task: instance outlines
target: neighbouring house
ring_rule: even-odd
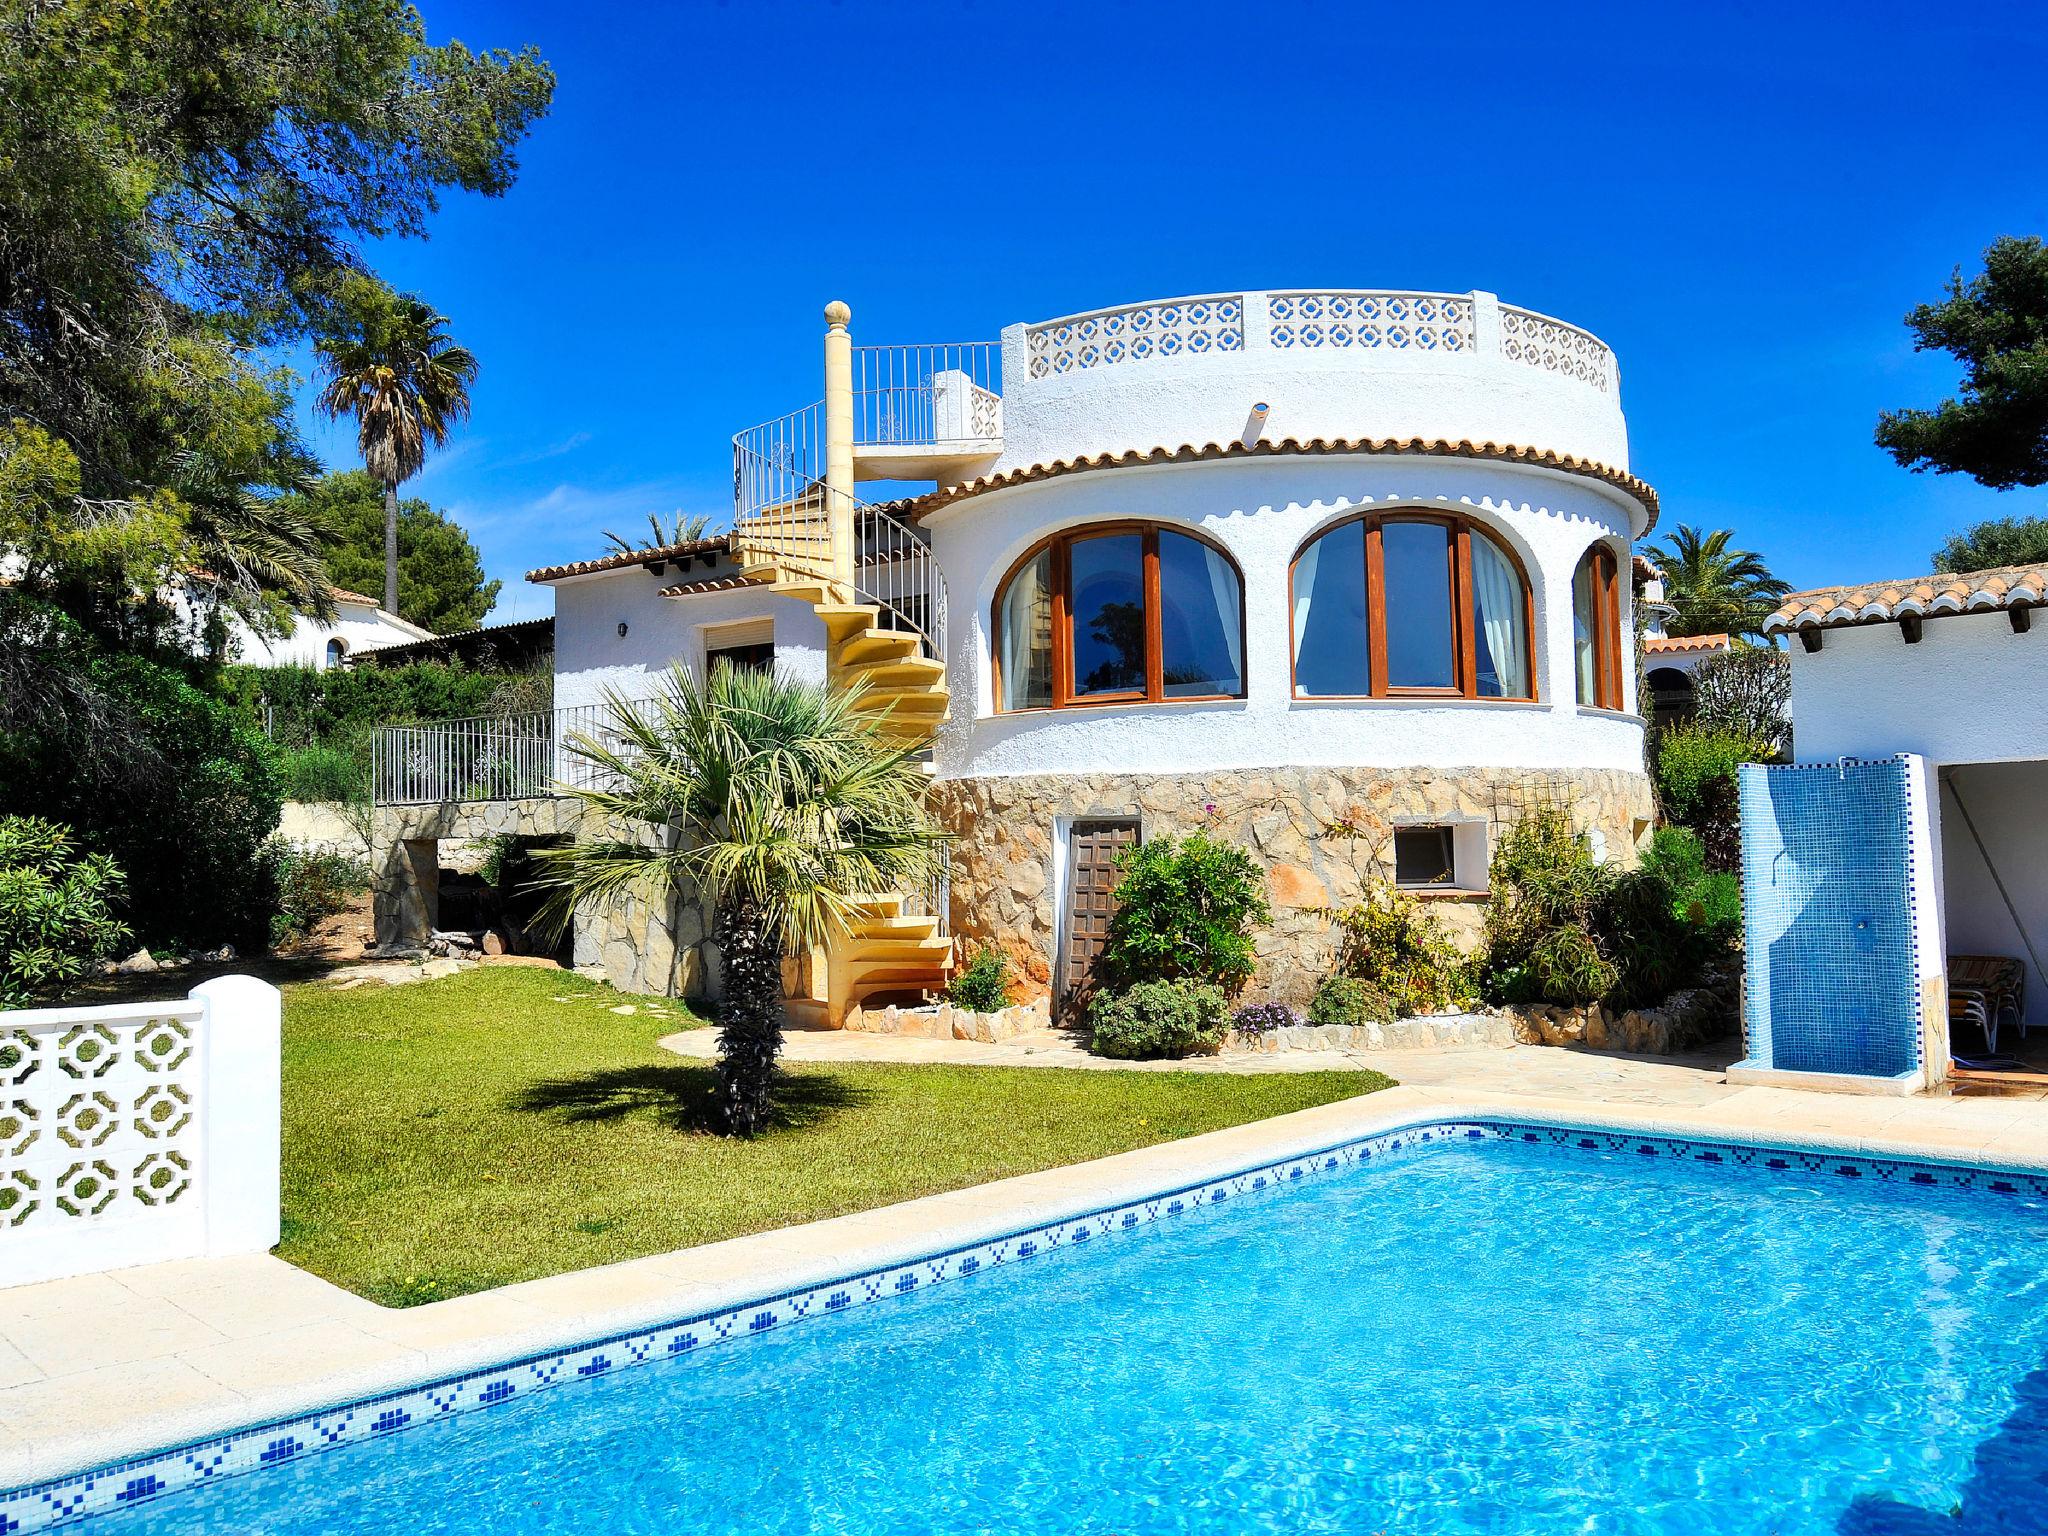
[[[553,792],[581,771],[559,742],[600,721],[605,690],[635,698],[673,661],[698,670],[721,658],[829,680],[864,678],[907,738],[931,731],[935,806],[957,836],[943,889],[879,894],[847,940],[791,972],[798,1005],[834,1024],[944,982],[957,944],[999,946],[1032,993],[1065,997],[1099,948],[1122,847],[1202,828],[1249,848],[1267,872],[1275,910],[1254,992],[1299,1002],[1328,965],[1333,939],[1324,911],[1384,878],[1436,903],[1459,935],[1477,934],[1495,834],[1538,800],[1566,805],[1604,858],[1628,860],[1653,815],[1635,681],[1630,548],[1656,521],[1656,493],[1631,474],[1615,357],[1595,336],[1488,295],[1292,289],[1148,302],[1007,328],[998,344],[853,348],[843,304],[827,308],[824,399],[734,437],[736,505],[731,535],[533,571],[556,595],[555,715],[485,742],[429,726],[386,732],[378,764],[379,933],[415,939],[433,925],[434,842],[484,831],[536,838],[579,836],[578,808]],[[574,952],[625,984],[653,990],[716,988],[701,912],[580,915]]]
[[[305,615],[294,615],[291,632],[278,639],[257,634],[232,613],[225,616],[235,660],[254,666],[299,666],[322,670],[343,665],[360,654],[387,645],[409,643],[431,638],[432,632],[380,607],[375,598],[336,587],[330,589],[337,613],[331,622],[323,623]]]
[[[1992,1050],[1985,1022],[1998,1027],[1997,1054],[2028,1051],[2023,1028],[2048,1021],[2048,732],[2048,635],[2034,636],[2031,614],[2048,600],[2048,568],[2005,568],[1820,589],[1790,595],[1765,627],[1789,640],[1799,764],[1745,769],[1742,802],[1748,940],[1747,1070],[1840,1078],[1845,1086],[1919,1087]],[[1987,970],[2002,972],[2017,992],[1998,988],[1983,1022],[1967,1006]],[[1951,1034],[1951,994],[1962,1002]]]
[[[541,617],[440,634],[427,634],[422,638],[363,649],[354,659],[380,667],[401,667],[423,662],[466,665],[474,668],[507,671],[546,670],[551,664],[554,645],[554,618]]]

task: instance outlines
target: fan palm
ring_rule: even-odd
[[[605,740],[575,737],[570,746],[609,788],[576,790],[594,822],[651,829],[646,840],[590,840],[537,851],[548,917],[559,929],[580,905],[612,905],[633,895],[700,900],[711,911],[724,974],[717,1078],[720,1115],[729,1133],[750,1137],[769,1126],[783,1020],[782,962],[847,930],[859,897],[928,880],[946,836],[928,816],[920,746],[891,743],[857,689],[838,689],[721,664],[702,682],[675,666],[647,702],[609,695]]]
[[[700,513],[687,516],[677,510],[672,527],[664,524],[659,514],[649,513],[650,535],[637,543],[625,536],[606,530],[603,536],[616,551],[629,554],[644,550],[659,549],[698,542],[708,536],[711,520],[710,515]]]
[[[469,415],[469,392],[479,370],[475,356],[447,335],[447,320],[416,296],[400,294],[368,315],[349,338],[319,343],[320,363],[328,381],[316,401],[331,419],[350,415],[357,424],[358,445],[367,471],[384,486],[385,496],[385,609],[398,613],[398,486],[421,471],[428,446],[444,445],[453,424]]]
[[[1724,633],[1740,636],[1760,636],[1765,621],[1790,589],[1789,584],[1775,578],[1758,554],[1731,546],[1732,530],[1718,530],[1704,534],[1691,526],[1679,526],[1666,545],[1653,547],[1648,554],[1662,572],[1666,600],[1677,616],[1666,625],[1667,633],[1678,636]]]

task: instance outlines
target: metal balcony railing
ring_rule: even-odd
[[[997,342],[852,348],[855,446],[909,446],[997,439],[1002,433],[1001,350]]]
[[[612,705],[593,704],[540,712],[385,726],[373,741],[372,790],[375,805],[424,804],[560,796],[576,790],[607,787],[602,770],[571,747],[578,735],[619,750],[623,744]]]

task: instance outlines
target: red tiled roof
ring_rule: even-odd
[[[748,577],[737,572],[727,575],[704,578],[663,588],[658,595],[665,598],[675,598],[712,592],[735,590],[751,587],[770,585],[765,579]]]
[[[528,572],[526,578],[529,582],[542,583],[636,565],[649,566],[670,560],[725,552],[729,545],[729,536],[722,534],[706,539],[619,553],[597,559],[542,568]]]
[[[330,584],[329,589],[330,596],[337,602],[361,604],[373,607],[381,607],[381,599],[359,593]]]
[[[1033,464],[887,504],[888,510],[915,519],[940,508],[981,493],[1092,470],[1275,455],[1361,453],[1391,455],[1446,456],[1527,464],[1593,479],[1622,491],[1643,506],[1649,517],[1644,533],[1654,526],[1660,508],[1656,491],[1635,476],[1592,461],[1521,446],[1436,439],[1286,439],[1249,445],[1236,441],[1082,456]]]
[[[1642,643],[1642,649],[1647,654],[1682,654],[1716,652],[1732,649],[1732,639],[1726,632],[1693,636],[1646,636]]]
[[[1779,633],[1893,621],[1911,614],[1923,618],[2003,611],[2015,607],[2032,607],[2048,602],[2048,565],[2001,567],[1966,573],[1939,573],[1910,579],[1821,588],[1790,594],[1764,624],[1766,632]]]

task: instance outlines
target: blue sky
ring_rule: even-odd
[[[2048,233],[2048,120],[2037,95],[2048,7],[2018,3],[1665,6],[954,3],[915,0],[649,5],[420,0],[431,36],[485,46],[536,43],[560,76],[554,110],[525,148],[520,183],[506,199],[450,198],[426,242],[392,242],[370,254],[390,280],[429,296],[483,361],[472,422],[412,487],[461,520],[505,586],[494,621],[550,612],[550,594],[519,579],[528,567],[597,554],[603,528],[643,528],[648,511],[729,513],[730,434],[817,397],[822,304],[849,301],[859,342],[993,340],[1002,324],[1135,299],[1249,286],[1480,288],[1593,329],[1618,351],[1635,471],[1661,490],[1666,525],[1730,526],[1797,586],[1918,573],[1947,531],[1977,518],[2048,510],[2048,495],[1901,471],[1870,442],[1880,409],[1936,402],[1957,380],[1952,359],[1914,354],[1900,317],[1999,234]],[[308,437],[330,464],[354,462],[352,436],[308,417]]]

